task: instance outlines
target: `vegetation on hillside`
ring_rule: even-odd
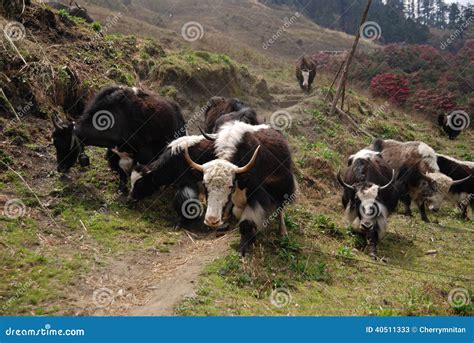
[[[438,114],[446,114],[455,109],[470,112],[474,111],[474,89],[472,88],[474,71],[474,40],[468,40],[460,50],[455,54],[445,51],[439,51],[428,45],[408,45],[390,44],[370,53],[363,52],[357,53],[349,75],[350,80],[359,84],[363,87],[370,87],[373,95],[387,99],[392,102],[427,114],[434,120]],[[336,73],[341,62],[338,58],[323,60],[322,69]]]
[[[88,168],[75,167],[69,175],[61,176],[55,170],[55,152],[50,140],[52,114],[71,119],[79,116],[87,100],[102,86],[114,83],[145,88],[179,101],[192,130],[196,130],[193,111],[213,95],[240,96],[268,121],[273,111],[283,109],[291,115],[291,124],[285,132],[292,150],[300,192],[300,198],[288,208],[285,219],[290,235],[285,240],[277,236],[276,223],[261,232],[249,258],[240,259],[236,249],[238,238],[234,230],[226,234],[222,257],[208,265],[196,287],[196,294],[175,305],[175,313],[186,315],[473,315],[472,303],[455,307],[447,301],[453,288],[472,289],[472,254],[474,223],[459,220],[459,211],[447,203],[428,223],[396,214],[390,218],[387,237],[379,246],[382,260],[375,262],[364,252],[365,244],[346,226],[340,204],[340,191],[335,176],[349,155],[370,143],[370,139],[340,117],[328,117],[328,104],[323,101],[334,75],[331,62],[318,74],[315,93],[308,96],[300,93],[294,78],[293,65],[285,59],[290,55],[267,57],[260,48],[240,47],[223,52],[221,46],[206,50],[183,43],[180,38],[165,42],[129,34],[97,33],[98,27],[39,5],[32,5],[20,15],[21,7],[0,17],[0,26],[17,20],[25,26],[25,36],[12,45],[2,36],[0,58],[0,143],[0,315],[126,315],[152,298],[157,284],[165,277],[175,277],[197,255],[209,255],[210,247],[223,243],[222,238],[202,227],[176,231],[176,216],[172,207],[172,189],[166,189],[133,207],[116,193],[116,176],[108,169],[103,149],[87,147],[92,165]],[[403,140],[423,140],[441,153],[473,161],[473,132],[466,130],[457,141],[449,141],[430,120],[407,107],[398,107],[366,91],[371,79],[357,78],[363,67],[356,67],[346,91],[346,105],[357,124],[375,136]],[[384,62],[381,72],[401,75],[410,80],[410,92],[429,91],[446,78],[457,105],[465,105],[472,94],[450,78],[448,69],[430,67],[423,47],[418,50],[407,47],[394,50],[405,62],[400,64],[385,51],[359,57],[372,78],[377,61]],[[468,51],[458,53],[455,61],[461,66],[470,57]],[[214,32],[214,42],[227,41],[227,34]],[[17,206],[18,211],[7,214],[7,204]],[[411,82],[416,71],[420,81]],[[229,24],[246,22],[239,18]],[[102,0],[118,7],[118,2]]]

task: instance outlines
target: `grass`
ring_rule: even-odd
[[[115,193],[115,177],[110,174],[104,178],[106,163],[101,149],[89,149],[88,153],[95,168],[90,168],[77,175],[75,180],[56,180],[51,193],[57,200],[48,209],[54,221],[40,214],[44,212],[33,195],[12,171],[7,171],[1,174],[1,190],[15,194],[25,206],[25,214],[18,218],[0,217],[0,257],[2,264],[0,275],[0,314],[41,315],[73,314],[74,309],[73,305],[66,302],[72,289],[81,288],[79,283],[82,276],[89,274],[92,265],[106,268],[108,262],[104,259],[98,266],[96,260],[98,253],[101,257],[138,253],[152,249],[164,253],[169,252],[171,247],[181,239],[181,232],[169,232],[173,220],[168,220],[170,211],[168,194],[162,198],[151,200],[139,210],[130,208]],[[156,210],[150,203],[157,202],[160,210]]]
[[[435,223],[422,223],[416,211],[412,219],[396,214],[390,218],[388,236],[379,244],[379,255],[385,257],[387,262],[373,262],[364,250],[366,242],[347,228],[340,206],[340,191],[334,177],[348,155],[370,143],[370,139],[336,117],[328,117],[327,105],[320,100],[310,100],[301,102],[302,114],[294,117],[293,128],[288,134],[301,190],[300,198],[284,212],[289,235],[286,239],[277,235],[276,222],[259,234],[251,255],[243,261],[235,250],[238,242],[234,242],[232,252],[207,266],[197,286],[197,295],[182,302],[176,308],[178,314],[193,315],[472,315],[472,305],[451,307],[446,299],[453,288],[472,289],[472,253],[474,224],[459,220],[457,211],[446,205],[439,214],[430,214]],[[51,200],[44,209],[16,175],[0,166],[0,190],[2,197],[21,199],[27,208],[27,215],[17,219],[0,218],[0,314],[74,314],[76,309],[72,303],[72,294],[90,295],[83,287],[88,277],[105,275],[113,262],[124,256],[148,257],[152,266],[158,253],[168,254],[181,240],[184,234],[172,230],[175,218],[169,191],[131,208],[115,192],[117,179],[108,169],[101,149],[88,149],[92,167],[80,171],[75,167],[69,178],[61,178],[53,172],[44,173],[41,167],[54,168],[51,147],[43,158],[37,158],[38,146],[48,146],[47,132],[40,130],[44,122],[25,118],[25,127],[8,128],[9,140],[19,137],[26,142],[23,146],[0,150],[0,159],[18,169],[27,180],[33,182],[41,199]],[[146,81],[148,86],[163,82],[167,75],[184,81],[191,77],[204,78],[210,86],[238,70],[250,70],[273,82],[293,83],[293,72],[286,60],[270,58],[257,50],[242,46],[230,57],[221,53],[227,47],[220,47],[213,52],[184,48],[164,50],[159,43],[129,35],[113,34],[90,42],[95,50],[73,45],[48,58],[57,62],[57,79],[66,86],[70,81],[65,66],[74,66],[85,86],[93,90],[113,81],[131,85],[135,83],[133,61],[145,60],[155,65],[151,72],[156,79]],[[442,153],[473,161],[472,133],[466,132],[456,141],[447,141],[427,119],[387,105],[382,114],[376,114],[376,106],[364,96],[362,90],[351,89],[347,95],[347,102],[355,109],[360,105],[363,113],[351,110],[358,124],[375,134],[388,138],[424,140]],[[286,306],[276,307],[272,302],[272,293],[282,288],[291,295],[291,300]],[[165,96],[175,97],[178,91],[169,81],[158,90]],[[98,28],[78,22],[80,31],[93,35]],[[206,34],[204,45],[218,42]],[[333,78],[323,75],[321,79],[330,82]],[[241,61],[249,61],[248,66],[240,66]],[[329,89],[323,84],[323,94]],[[236,89],[233,96],[244,90]],[[46,108],[57,108],[50,103]],[[59,224],[54,224],[48,214]]]
[[[241,315],[403,315],[472,315],[472,307],[455,309],[448,304],[447,297],[450,290],[458,286],[469,289],[473,283],[462,279],[472,274],[468,246],[472,245],[472,233],[463,231],[458,220],[445,220],[444,225],[458,227],[449,232],[439,228],[413,226],[416,220],[397,215],[391,218],[389,235],[380,245],[380,255],[390,258],[388,263],[372,262],[365,253],[356,249],[355,244],[349,232],[334,235],[326,229],[333,226],[330,220],[323,215],[314,214],[309,222],[305,219],[304,234],[298,233],[296,240],[291,233],[289,239],[277,243],[272,241],[272,235],[261,238],[251,257],[243,261],[238,261],[238,256],[234,254],[214,262],[206,271],[200,283],[196,298],[185,300],[177,309],[179,314],[190,315],[236,314]],[[283,309],[273,306],[269,298],[271,290],[279,287],[288,288],[293,301]],[[272,250],[261,256],[262,244],[266,250],[268,245],[275,245]],[[437,248],[438,252],[435,256],[424,254],[427,250]],[[279,271],[274,273],[269,272],[272,267]],[[278,265],[277,260],[286,262]],[[423,273],[431,270],[433,274]]]

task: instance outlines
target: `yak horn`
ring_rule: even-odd
[[[52,121],[53,125],[56,129],[61,129],[61,123],[57,121],[57,117],[53,115],[52,117]]]
[[[383,190],[389,187],[395,180],[395,171],[396,170],[392,169],[392,177],[391,179],[386,185],[379,187],[379,190]]]
[[[355,191],[355,188],[351,185],[349,185],[342,180],[341,173],[339,169],[337,176],[337,179],[340,184],[344,187],[349,189],[353,191]]]
[[[251,170],[254,165],[255,164],[258,152],[261,146],[259,145],[255,150],[251,159],[245,166],[241,167],[240,167],[236,170],[236,174],[237,174],[245,173]]]
[[[453,180],[452,186],[461,184],[466,181],[470,178],[471,178],[471,175],[468,176],[462,179],[458,180]]]
[[[204,131],[199,125],[198,128],[201,133],[207,140],[211,141],[215,141],[217,139],[215,138],[210,136],[206,133]]]
[[[190,166],[192,168],[198,171],[203,172],[203,166],[199,164],[198,164],[192,160],[189,154],[188,148],[187,144],[184,151],[184,156],[187,162]]]

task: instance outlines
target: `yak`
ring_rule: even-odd
[[[296,77],[300,86],[302,90],[308,93],[311,91],[312,84],[316,76],[317,65],[313,60],[303,55],[297,62],[296,67]]]
[[[467,210],[470,204],[471,209],[474,211],[474,162],[462,161],[456,159],[445,155],[437,154],[437,163],[441,172],[446,175],[454,179],[461,179],[468,178],[467,180],[459,184],[451,186],[449,190],[449,198],[461,208],[461,215],[463,219],[467,219]]]
[[[205,163],[216,158],[213,147],[213,143],[200,134],[193,136],[185,136],[172,141],[158,159],[146,166],[138,165],[134,167],[131,177],[131,190],[129,196],[129,201],[137,201],[149,196],[160,189],[162,186],[175,185],[177,189],[174,201],[174,206],[179,218],[179,224],[184,224],[199,217],[190,212],[192,205],[198,203],[201,186],[200,183],[200,177],[189,167],[184,158],[184,146],[188,147],[190,153],[193,158],[200,163]],[[186,204],[190,204],[189,208]]]
[[[239,99],[235,98],[227,98],[218,96],[214,96],[208,101],[206,105],[206,110],[204,114],[205,120],[205,124],[204,128],[205,132],[209,133],[213,133],[217,131],[216,122],[218,118],[224,115],[232,112],[236,112],[244,108],[244,104]]]
[[[127,182],[129,174],[134,163],[147,164],[157,158],[177,133],[183,137],[185,122],[179,106],[174,102],[146,91],[140,90],[134,87],[111,86],[101,90],[89,104],[77,122],[64,122],[53,119],[54,130],[52,136],[56,152],[58,172],[65,173],[79,160],[82,167],[89,164],[87,156],[84,152],[84,146],[95,146],[108,148],[107,155],[110,167],[119,175],[119,192],[127,194]]]
[[[345,210],[345,214],[346,218],[354,230],[364,236],[367,240],[369,244],[370,254],[372,258],[377,259],[377,244],[379,240],[383,238],[386,232],[387,222],[388,217],[395,209],[398,203],[399,193],[395,183],[396,175],[394,170],[385,162],[380,154],[366,150],[362,150],[349,158],[348,164],[349,166],[343,177],[338,172],[337,179],[344,189],[342,197],[342,203]]]
[[[189,149],[185,146],[185,159],[192,168],[200,172],[203,184],[206,190],[207,206],[204,221],[207,226],[217,228],[223,225],[225,220],[224,213],[230,201],[233,205],[232,213],[239,222],[239,228],[241,236],[240,245],[240,254],[244,257],[255,240],[257,229],[262,227],[272,213],[277,213],[279,220],[280,234],[285,236],[287,232],[284,220],[284,207],[295,198],[295,192],[296,186],[290,150],[286,140],[282,133],[264,124],[255,126],[243,122],[235,121],[224,124],[217,134],[216,139],[212,141],[217,158],[202,164],[190,155]]]
[[[466,178],[455,180],[441,172],[437,163],[437,156],[433,149],[425,143],[416,141],[402,143],[394,140],[388,140],[376,139],[369,149],[379,152],[390,167],[394,169],[398,174],[397,181],[401,194],[400,201],[405,204],[406,208],[405,214],[411,217],[411,211],[410,206],[413,199],[419,208],[422,220],[428,222],[429,220],[426,213],[426,207],[433,212],[438,210],[449,191],[450,187],[461,184],[468,179]]]
[[[64,10],[72,16],[78,17],[84,19],[87,23],[91,23],[95,21],[91,17],[88,13],[87,9],[86,9],[82,7],[75,1],[71,1],[69,5],[65,5],[59,2],[47,2],[47,6],[48,5],[57,10]]]

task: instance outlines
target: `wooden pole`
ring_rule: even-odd
[[[331,84],[324,100],[324,102],[326,102],[332,90],[332,88],[336,81],[345,63],[345,61],[343,61],[340,66],[336,75]]]
[[[371,4],[372,0],[367,0],[367,4],[362,16],[358,31],[357,31],[355,39],[350,52],[345,63],[343,72],[342,76],[339,81],[338,87],[334,98],[332,104],[331,109],[329,115],[331,116],[335,114],[337,103],[341,95],[342,90],[345,83],[348,75],[349,69],[352,59],[357,47],[360,37],[360,27],[365,23]]]

